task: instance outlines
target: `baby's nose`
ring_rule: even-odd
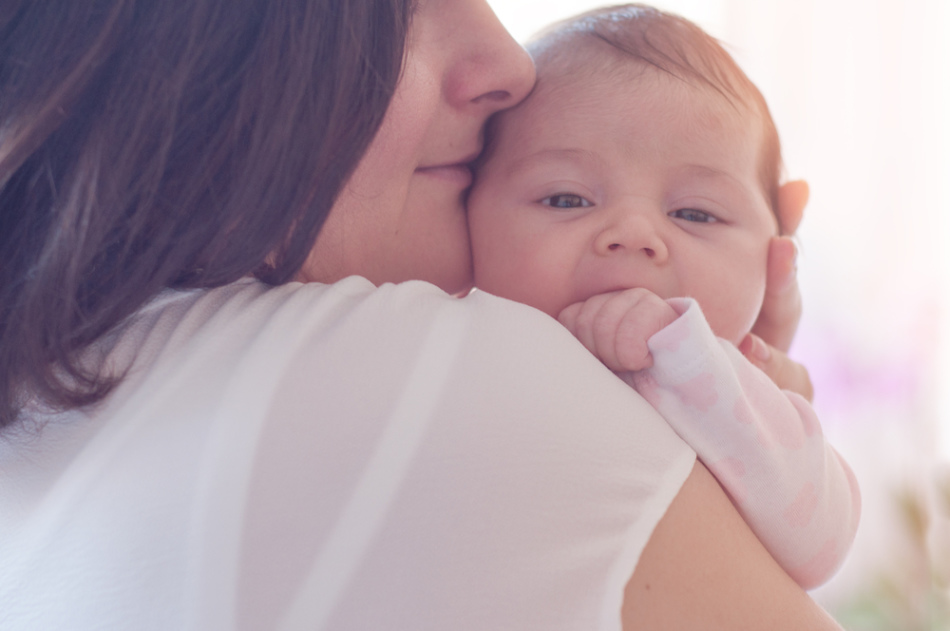
[[[657,220],[642,213],[625,213],[604,227],[597,237],[595,243],[595,248],[600,254],[613,256],[622,255],[641,255],[655,262],[665,261],[668,256],[668,250],[661,230],[661,226],[657,225]]]

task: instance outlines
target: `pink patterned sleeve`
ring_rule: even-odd
[[[655,363],[652,368],[621,376],[658,410],[719,480],[744,518],[775,559],[806,590],[818,586],[830,578],[842,562],[853,541],[860,515],[860,493],[855,477],[843,458],[826,442],[814,411],[806,399],[792,392],[781,390],[762,372],[747,361],[731,343],[715,337],[695,300],[675,299],[668,301],[681,316],[647,341]]]

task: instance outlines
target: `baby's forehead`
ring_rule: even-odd
[[[733,102],[710,86],[685,80],[633,59],[577,60],[540,65],[536,87],[525,101],[511,111],[500,113],[497,131],[503,134],[520,136],[542,133],[560,133],[554,127],[587,119],[591,111],[602,111],[604,103],[616,104],[612,109],[618,122],[659,117],[687,121],[690,115],[702,114],[701,119],[717,127],[725,126],[739,133],[751,131],[754,137],[761,138],[762,120],[756,108]]]
[[[727,93],[710,83],[694,77],[672,72],[618,51],[610,46],[596,42],[583,46],[572,47],[564,54],[550,54],[540,57],[537,62],[537,84],[529,99],[549,99],[597,83],[614,88],[618,99],[634,90],[654,90],[659,86],[673,87],[677,98],[702,101],[747,115],[757,113],[758,108],[751,102]]]
[[[506,151],[513,150],[518,154],[536,144],[548,144],[551,138],[572,140],[582,147],[592,118],[602,121],[602,128],[617,129],[619,139],[646,120],[675,120],[694,129],[697,139],[716,129],[729,129],[732,137],[759,140],[761,124],[754,112],[744,111],[709,86],[684,80],[629,56],[619,56],[595,47],[573,47],[571,56],[543,57],[538,68],[538,80],[532,93],[519,106],[498,114],[489,131],[489,145],[504,145]]]
[[[724,104],[744,116],[752,115],[770,125],[771,118],[767,106],[756,88],[737,65],[722,51],[729,63],[717,58],[688,38],[679,40],[661,35],[658,42],[648,38],[631,45],[595,35],[585,29],[568,29],[550,33],[529,44],[528,49],[535,61],[538,79],[534,93],[541,95],[548,90],[569,90],[575,84],[593,78],[618,84],[635,85],[645,78],[661,78],[672,79],[691,89],[681,92],[684,97],[708,99]]]
[[[742,156],[752,156],[753,169],[763,135],[751,116],[741,115],[721,96],[703,86],[693,86],[642,64],[627,63],[622,66],[599,65],[589,70],[561,67],[555,72],[543,73],[533,93],[514,110],[502,114],[495,123],[489,137],[491,154],[501,159],[494,164],[494,172],[537,166],[547,163],[577,162],[578,155],[588,167],[607,171],[628,166],[624,160],[647,160],[657,164],[716,163],[743,171],[749,163]]]

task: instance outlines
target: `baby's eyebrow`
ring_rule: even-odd
[[[747,188],[743,182],[733,174],[727,171],[706,165],[700,164],[690,164],[682,168],[682,172],[691,177],[706,179],[723,180],[745,192]]]
[[[691,164],[684,167],[684,171],[689,175],[698,177],[715,178],[723,177],[731,179],[735,179],[734,176],[726,171],[702,164]]]
[[[767,201],[767,194],[758,184],[758,179],[752,188],[732,172],[705,164],[688,164],[680,168],[679,175],[688,179],[701,179],[717,186],[726,186],[723,190],[730,191],[744,199],[752,201],[760,197]]]
[[[517,174],[527,169],[535,167],[546,162],[569,162],[579,164],[588,164],[601,162],[596,154],[588,150],[571,147],[545,147],[530,153],[516,160],[510,165],[509,174]]]

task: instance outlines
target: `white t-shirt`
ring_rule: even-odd
[[[528,307],[480,293],[459,300],[422,281],[375,287],[363,278],[349,278],[333,285],[293,284],[272,288],[250,279],[212,290],[166,291],[98,347],[118,369],[131,366],[122,384],[97,408],[54,415],[29,410],[23,422],[0,436],[0,629],[86,629],[463,630],[619,630],[623,590],[654,527],[691,471],[695,455],[644,400],[598,362],[556,321]]]

